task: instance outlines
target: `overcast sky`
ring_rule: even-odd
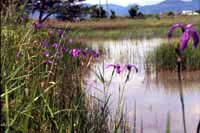
[[[130,4],[134,4],[145,5],[149,5],[156,4],[165,0],[108,0],[109,5],[110,3],[119,5],[126,6]],[[85,3],[95,4],[99,4],[100,1],[101,1],[101,4],[105,4],[106,2],[106,0],[91,0],[86,0]],[[181,0],[184,1],[192,1],[190,0]]]

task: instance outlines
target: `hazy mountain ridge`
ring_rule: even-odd
[[[192,10],[194,11],[200,9],[200,0],[194,0],[187,2],[186,2],[179,0],[167,0],[160,3],[153,5],[143,6],[139,6],[139,11],[140,11],[146,14],[157,13],[170,12],[168,11],[178,12],[182,12],[184,10]],[[131,6],[131,5],[126,6],[126,7],[118,5],[112,4],[108,4],[108,10],[113,10],[115,11],[117,15],[122,16],[127,16],[129,15],[128,10]],[[103,8],[107,10],[107,5],[106,6],[105,4],[101,6],[105,7]]]

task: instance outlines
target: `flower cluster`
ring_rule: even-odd
[[[83,50],[75,48],[74,48],[70,50],[70,55],[74,57],[77,57],[82,55],[82,56],[86,57],[87,56],[95,58],[99,57],[99,53],[93,50],[91,50],[87,48],[83,49]]]
[[[118,64],[110,64],[105,67],[107,68],[113,67],[113,69],[114,69],[116,73],[120,74],[122,71],[127,70],[130,72],[132,69],[133,67],[135,70],[137,74],[138,70],[139,69],[135,66],[137,65],[131,64],[126,64],[123,66],[122,66]]]
[[[68,50],[67,48],[63,46],[59,43],[55,42],[52,44],[48,44],[50,43],[46,40],[44,40],[41,44],[43,48],[43,55],[46,59],[45,63],[50,64],[51,64],[55,61],[52,61],[56,58],[54,57],[59,57],[65,54],[66,53],[73,57],[91,57],[95,58],[99,57],[99,53],[93,50],[91,50],[87,48],[83,49],[73,48]],[[54,32],[59,38],[59,40],[64,38],[63,37],[65,32],[65,30],[60,29],[55,32],[54,31],[49,29],[48,34],[50,36],[54,35]],[[35,21],[33,24],[35,30],[37,30],[41,29],[42,25],[39,21]],[[73,40],[71,39],[69,39],[69,43],[72,44],[73,42]],[[61,42],[60,40],[59,42]]]
[[[54,55],[54,57],[59,57],[65,54],[66,53],[73,57],[80,57],[78,56],[85,57],[91,57],[95,58],[99,57],[99,53],[93,50],[91,50],[87,48],[83,49],[73,48],[68,50],[66,47],[62,46],[58,43],[54,43],[49,47],[48,47],[49,45],[48,41],[46,41],[46,40],[42,42],[42,47],[45,49],[43,53],[44,56],[48,61],[46,61],[49,65],[49,60],[52,59],[53,56],[51,56],[50,52],[48,51],[55,51],[54,54],[51,54]],[[51,60],[50,62],[52,62]],[[51,47],[51,50],[50,49]]]
[[[47,42],[46,40],[42,42],[42,46],[44,50],[43,55],[46,59],[48,61],[45,61],[45,63],[50,64],[53,62],[54,61],[52,61],[54,57],[59,57],[63,55],[67,52],[67,48],[63,46],[62,46],[58,43],[53,43],[50,47],[48,40]],[[53,55],[52,53],[51,55],[50,51],[54,51]]]
[[[78,57],[80,54],[80,50],[76,48],[74,48],[70,50],[70,55],[74,57]]]
[[[38,21],[35,21],[33,24],[34,29],[37,30],[41,29],[42,27],[42,23]],[[61,29],[60,29],[56,31],[58,32],[57,33],[60,38],[64,36],[65,31]],[[53,31],[51,30],[49,31],[48,32],[49,35],[53,35]]]

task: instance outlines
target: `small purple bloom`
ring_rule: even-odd
[[[137,74],[138,70],[139,69],[135,66],[137,65],[130,64],[126,64],[124,68],[128,70],[128,71],[132,71],[131,70],[133,67],[136,71]]]
[[[116,73],[120,74],[123,70],[121,66],[118,64],[111,64],[106,67],[107,68],[113,67],[116,72]]]
[[[117,73],[119,74],[123,71],[122,70],[121,66],[117,65],[115,68]]]
[[[99,57],[99,53],[97,53],[97,52],[93,50],[89,50],[88,48],[83,49],[85,50],[81,50],[81,54],[84,56],[88,56],[87,55],[91,56],[95,58]]]
[[[48,41],[43,41],[42,45],[45,47],[49,46],[48,45]]]
[[[95,52],[94,51],[93,56],[94,58],[98,58],[99,57],[99,53]]]
[[[33,24],[35,29],[38,30],[42,27],[41,23],[39,21],[35,21],[37,22],[33,22],[35,23]]]
[[[192,24],[186,24],[188,25],[180,24],[175,24],[171,26],[168,33],[168,38],[170,39],[172,36],[173,31],[177,28],[181,28],[183,33],[182,34],[180,38],[180,41],[178,50],[182,51],[186,48],[188,43],[190,39],[191,36],[193,40],[193,48],[197,48],[197,47],[199,43],[199,36],[197,32],[193,27]]]
[[[91,54],[94,58],[98,58],[99,57],[99,53],[97,53],[97,52],[92,50],[91,53]]]
[[[67,48],[66,47],[62,47],[61,49],[63,53],[66,53],[67,52]]]
[[[52,60],[48,60],[43,63],[47,64],[53,64],[53,61]]]
[[[84,48],[86,49],[81,50],[81,53],[85,58],[88,54],[89,49],[88,48]]]
[[[59,29],[58,32],[59,37],[62,37],[64,33],[64,30]]]
[[[60,45],[58,43],[54,43],[52,46],[53,48],[58,49]]]
[[[71,50],[70,51],[70,55],[74,57],[76,57],[80,55],[80,50],[75,48]]]
[[[49,57],[50,55],[51,54],[47,51],[46,51],[43,53],[45,57]]]
[[[129,80],[131,71],[133,67],[136,71],[137,74],[138,70],[138,69],[135,65],[131,64],[126,64],[123,69],[123,70],[126,69],[128,70],[128,74],[127,74],[125,82],[127,82]]]
[[[56,52],[56,56],[61,56],[62,55],[61,52]]]

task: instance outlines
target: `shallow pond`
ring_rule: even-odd
[[[176,72],[156,72],[152,66],[150,71],[145,63],[145,58],[149,52],[162,43],[162,41],[167,41],[157,38],[152,39],[133,40],[107,41],[95,41],[88,43],[89,46],[96,50],[103,52],[103,57],[97,62],[92,65],[92,69],[96,71],[100,71],[104,73],[104,77],[107,82],[110,80],[112,73],[112,68],[105,69],[106,65],[115,63],[120,64],[134,64],[138,66],[139,72],[131,72],[130,78],[125,87],[123,91],[124,101],[124,106],[126,109],[127,120],[131,128],[134,124],[135,121],[136,132],[140,132],[141,128],[141,124],[143,124],[143,131],[150,133],[161,133],[165,132],[168,119],[170,122],[170,128],[172,133],[184,133],[184,129],[189,133],[195,133],[197,128],[198,123],[200,119],[200,71],[192,72],[182,72],[182,83],[180,86]],[[111,94],[111,98],[110,105],[112,111],[115,111],[117,103],[119,99],[119,95],[122,91],[119,94],[119,87],[123,85],[126,78],[127,73],[123,72],[121,75],[115,73],[109,88],[106,88],[106,93]],[[103,98],[103,85],[99,81],[96,76],[94,72],[90,72],[85,79],[87,82],[86,86],[89,95],[93,95],[100,98]]]

